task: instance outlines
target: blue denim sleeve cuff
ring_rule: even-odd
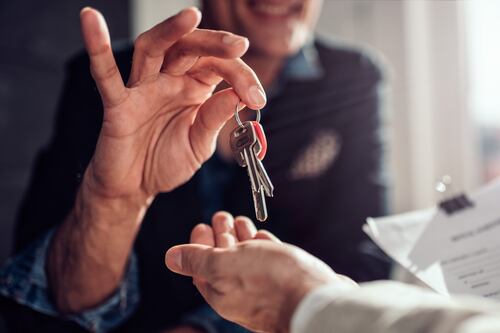
[[[54,231],[51,230],[20,254],[10,259],[0,271],[0,294],[44,314],[73,321],[92,332],[106,332],[116,327],[122,323],[134,312],[138,305],[140,297],[137,259],[135,253],[132,253],[124,279],[113,295],[96,307],[74,315],[63,315],[59,313],[51,298],[45,269],[46,263],[46,256]]]
[[[251,333],[251,332],[240,326],[234,323],[228,321],[219,316],[214,310],[207,305],[205,305],[188,314],[188,315],[183,318],[182,323],[183,324],[199,329],[207,333]]]

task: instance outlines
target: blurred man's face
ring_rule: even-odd
[[[322,4],[322,0],[204,0],[204,10],[209,12],[217,29],[226,30],[245,36],[249,38],[251,51],[275,57],[282,57],[290,55],[298,51],[304,44],[314,29]]]

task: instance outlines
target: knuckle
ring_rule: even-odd
[[[89,56],[99,56],[104,55],[109,52],[111,51],[111,45],[107,43],[106,43],[102,45],[93,50],[89,51]]]
[[[240,56],[240,53],[234,47],[228,46],[224,46],[226,47],[219,48],[216,52],[221,53],[218,55],[222,58],[236,58]]]
[[[118,68],[115,66],[110,66],[108,67],[103,69],[97,70],[93,68],[92,72],[95,79],[99,81],[106,81],[110,79],[119,74],[118,72]]]
[[[158,37],[162,42],[169,43],[173,42],[179,39],[186,33],[191,29],[191,25],[187,22],[179,18],[179,16],[173,16],[161,23],[156,27],[158,32],[159,32]]]
[[[196,256],[193,256],[191,252],[186,252],[182,257],[182,266],[184,270],[190,273],[193,273],[197,271],[197,261]]]
[[[216,68],[215,67],[216,63],[216,59],[215,58],[211,56],[206,56],[208,57],[202,57],[199,61],[198,66],[204,69],[204,70],[214,72]]]
[[[225,45],[224,47],[220,48],[221,56],[225,57],[226,58],[239,58],[243,53],[241,47],[238,45]]]
[[[154,44],[148,32],[144,32],[137,37],[134,43],[134,51],[137,51],[145,55],[146,57],[151,58],[155,58],[159,56],[163,56],[163,53],[159,54],[156,54]]]
[[[137,37],[134,43],[134,48],[139,50],[143,50],[146,48],[147,42],[147,37],[146,32],[143,32]]]
[[[118,68],[116,66],[112,66],[112,67],[107,68],[105,72],[103,74],[103,79],[109,79],[117,75],[118,73]]]

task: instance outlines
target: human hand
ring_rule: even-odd
[[[355,283],[346,277],[336,274],[323,262],[297,247],[282,243],[274,236],[268,232],[258,232],[249,219],[241,218],[232,219],[232,216],[226,213],[217,213],[212,220],[212,227],[205,225],[198,225],[192,232],[191,241],[199,244],[177,246],[168,250],[166,256],[166,264],[169,269],[180,274],[193,277],[195,285],[206,300],[221,316],[254,331],[261,332],[288,332],[291,318],[298,304],[306,294],[318,286],[329,283]],[[241,236],[245,241],[237,243]],[[220,244],[224,248],[213,248]]]
[[[104,19],[100,13],[90,8],[84,8],[81,13],[81,25],[86,48],[90,58],[91,70],[102,99],[104,110],[103,123],[94,155],[88,167],[82,184],[85,190],[102,198],[131,198],[142,203],[147,202],[159,192],[169,191],[187,181],[214,152],[216,139],[219,130],[230,117],[239,101],[251,108],[261,108],[265,103],[265,96],[256,75],[239,57],[245,53],[248,47],[247,39],[227,32],[196,29],[202,16],[197,9],[189,8],[166,20],[139,36],[135,42],[131,73],[128,83],[124,85],[111,50],[109,34]],[[212,95],[216,86],[223,78],[233,87]]]
[[[211,225],[201,223],[195,226],[191,232],[190,241],[191,244],[197,244],[220,248],[227,248],[235,245],[240,242],[251,240],[269,240],[278,243],[282,242],[274,235],[268,231],[263,229],[257,230],[255,225],[250,218],[243,216],[239,216],[233,217],[230,213],[223,211],[219,211],[213,215]]]

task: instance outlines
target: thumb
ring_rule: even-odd
[[[172,271],[179,274],[194,277],[206,278],[208,274],[208,262],[210,257],[214,255],[214,250],[212,247],[195,244],[187,244],[172,247],[166,252],[165,261],[166,266]]]
[[[193,123],[189,134],[192,147],[195,152],[195,156],[200,156],[203,162],[211,156],[217,136],[220,130],[224,125],[234,114],[236,105],[240,111],[245,105],[240,103],[240,99],[231,87],[226,89],[219,91],[205,101],[200,108]]]

